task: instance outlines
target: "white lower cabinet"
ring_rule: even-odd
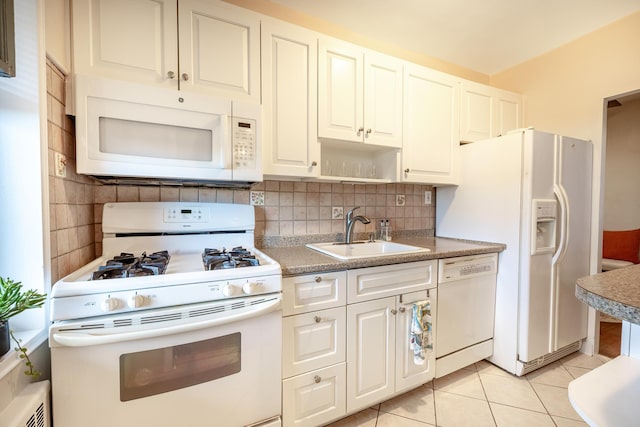
[[[346,415],[345,387],[346,379],[345,367],[346,353],[346,271],[295,276],[283,279],[283,358],[282,362],[283,382],[282,388],[283,408],[283,426],[317,426]]]
[[[433,351],[427,352],[425,359],[415,357],[410,342],[410,332],[413,304],[430,298],[432,305],[432,319],[435,320],[436,289],[426,290],[349,305],[347,312],[347,412],[351,413],[379,402],[395,394],[415,387],[430,381],[434,376],[435,355]]]
[[[283,426],[314,427],[345,416],[345,363],[338,364],[283,380],[282,400],[283,404]]]
[[[427,299],[431,301],[431,320],[435,332],[436,306],[436,260],[357,269],[346,271],[302,275],[283,279],[283,375],[282,390],[284,426],[316,426],[328,423],[429,381],[434,377],[435,352],[427,350],[425,358],[415,357],[411,347],[410,334],[413,304]]]

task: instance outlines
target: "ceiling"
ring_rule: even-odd
[[[567,43],[609,23],[640,10],[640,0],[269,0],[273,2],[343,27],[372,39],[382,41],[488,75],[492,75]]]

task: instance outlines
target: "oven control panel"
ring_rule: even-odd
[[[164,221],[178,223],[186,222],[193,223],[205,223],[209,221],[209,210],[204,207],[192,206],[194,207],[186,206],[182,206],[178,207],[170,207],[164,209]]]
[[[266,294],[280,293],[282,288],[282,275],[266,275],[253,277],[185,284],[174,286],[150,287],[146,289],[128,290],[74,296],[51,299],[52,311],[55,304],[56,320],[67,320],[73,318],[83,318],[157,308],[171,307],[184,304],[191,304],[219,300],[252,296]],[[73,312],[73,317],[64,314]]]

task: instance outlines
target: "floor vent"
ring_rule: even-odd
[[[50,405],[50,385],[49,381],[41,381],[27,385],[23,391],[15,397],[8,407],[0,414],[0,420],[2,420],[2,425],[8,427],[52,427]]]
[[[543,356],[535,360],[525,363],[518,361],[516,375],[520,376],[525,375],[535,370],[547,365],[560,359],[579,350],[581,346],[581,341],[579,341],[562,348],[552,353]]]

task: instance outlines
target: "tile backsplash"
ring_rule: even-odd
[[[54,282],[92,260],[102,252],[101,222],[103,204],[110,202],[164,201],[207,202],[246,204],[254,204],[256,216],[256,245],[270,244],[282,237],[298,237],[318,235],[341,235],[344,231],[344,220],[340,215],[359,205],[358,214],[371,218],[371,224],[356,223],[353,233],[361,238],[378,231],[380,219],[388,219],[394,233],[406,231],[421,231],[433,236],[435,220],[435,204],[425,205],[425,192],[431,192],[432,199],[436,194],[432,186],[418,184],[394,184],[334,183],[267,180],[253,185],[248,189],[181,186],[108,185],[75,173],[75,142],[73,118],[65,115],[64,76],[51,62],[47,63],[49,178],[52,278]],[[66,177],[56,176],[54,165],[56,152],[66,156]]]

